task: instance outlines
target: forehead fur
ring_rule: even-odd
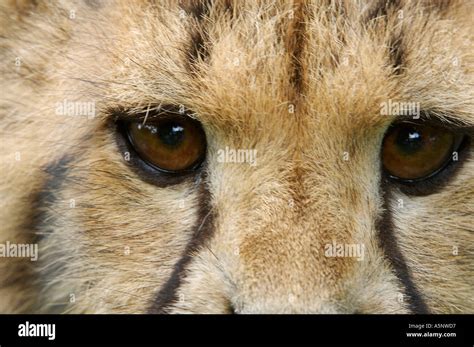
[[[233,122],[252,122],[252,112],[242,112],[244,106],[252,110],[271,113],[278,107],[286,108],[302,99],[309,102],[315,114],[330,114],[340,110],[326,109],[330,107],[351,108],[356,114],[359,107],[365,107],[357,118],[371,117],[378,122],[377,112],[367,112],[371,102],[378,107],[380,98],[397,97],[407,99],[416,98],[426,108],[441,115],[448,114],[469,122],[469,116],[466,93],[472,93],[472,88],[464,88],[472,82],[469,72],[473,58],[470,48],[473,27],[469,25],[470,2],[384,2],[333,2],[329,1],[303,2],[270,1],[240,2],[236,6],[230,1],[142,2],[132,6],[120,1],[66,3],[62,7],[52,6],[24,17],[20,23],[8,23],[10,28],[33,25],[36,30],[24,33],[30,42],[41,35],[46,36],[48,44],[35,51],[33,72],[38,80],[55,78],[54,70],[39,62],[55,56],[68,57],[62,64],[69,64],[66,76],[83,82],[83,92],[105,96],[110,104],[103,106],[143,107],[150,103],[185,104],[202,116],[213,117],[212,123],[232,117]],[[307,99],[313,95],[335,99],[333,103],[312,104]],[[19,56],[33,53],[24,46],[15,52]],[[231,110],[235,107],[237,112],[217,112],[222,109]],[[74,20],[62,19],[73,12]],[[367,100],[367,105],[361,105],[361,99]],[[50,19],[46,24],[42,19],[46,16]]]

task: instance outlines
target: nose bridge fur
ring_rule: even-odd
[[[356,216],[347,213],[341,214],[338,196],[349,194],[346,187],[334,185],[319,173],[308,170],[297,159],[286,181],[288,188],[286,197],[273,199],[273,209],[276,214],[260,213],[259,216],[268,216],[257,222],[253,216],[250,229],[240,228],[239,259],[242,285],[249,301],[280,301],[294,306],[303,305],[318,306],[328,298],[341,296],[341,285],[345,276],[349,274],[356,259],[352,257],[331,257],[325,252],[327,244],[349,245],[354,244],[354,235],[356,227],[354,220]],[[311,187],[307,182],[318,182],[319,187]],[[264,209],[267,207],[255,205],[254,210]],[[261,293],[268,293],[268,297],[263,298]]]
[[[324,114],[318,114],[308,108],[302,98],[291,113],[281,112],[282,121],[276,126],[267,127],[256,143],[258,164],[253,166],[243,163],[228,163],[210,162],[210,183],[217,211],[216,234],[212,244],[231,260],[226,270],[235,282],[244,305],[257,301],[271,301],[288,303],[296,310],[297,305],[307,305],[318,311],[334,311],[334,307],[324,305],[330,297],[343,297],[345,278],[351,275],[355,263],[363,258],[365,250],[361,242],[373,236],[371,216],[376,210],[368,201],[367,191],[377,192],[378,179],[367,180],[363,175],[375,157],[360,155],[355,138],[345,141],[332,135],[340,129],[347,131],[348,121],[332,121]],[[262,144],[273,140],[272,152]],[[225,243],[232,245],[225,250],[219,244]],[[282,143],[280,149],[274,145],[275,139]],[[289,294],[291,298],[291,305],[288,300]]]

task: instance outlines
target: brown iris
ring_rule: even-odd
[[[458,143],[456,134],[446,128],[422,123],[410,123],[406,122],[396,124],[390,128],[383,141],[382,158],[385,170],[394,178],[409,181],[427,178],[435,174],[445,167],[450,160],[457,141]]]
[[[193,170],[201,163],[204,158],[206,149],[206,140],[204,132],[200,123],[191,118],[183,116],[173,116],[151,121],[141,124],[144,122],[135,122],[129,123],[127,130],[129,139],[135,150],[142,159],[150,165],[162,171],[174,173]]]

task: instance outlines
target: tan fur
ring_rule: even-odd
[[[39,261],[0,257],[0,312],[77,312],[82,313],[147,312],[192,238],[192,229],[204,222],[199,212],[202,195],[194,181],[162,188],[143,182],[126,164],[116,142],[109,111],[118,108],[140,111],[150,104],[182,104],[193,110],[205,129],[209,146],[202,180],[209,191],[213,230],[211,238],[194,253],[176,295],[178,299],[166,312],[229,312],[230,305],[237,313],[410,313],[403,286],[378,240],[377,225],[386,207],[392,212],[393,230],[414,282],[432,313],[474,312],[474,161],[470,155],[442,191],[425,196],[408,196],[394,186],[389,197],[381,195],[380,148],[384,133],[395,118],[380,115],[380,103],[389,100],[416,100],[442,118],[448,113],[467,125],[474,126],[474,71],[472,1],[458,1],[440,7],[438,2],[401,1],[402,21],[397,10],[367,21],[366,17],[378,3],[361,1],[308,1],[304,3],[280,1],[237,1],[225,12],[226,1],[214,6],[206,19],[206,39],[213,44],[208,59],[199,60],[191,73],[186,57],[191,33],[201,25],[189,12],[182,12],[177,2],[61,1],[35,7],[23,2],[17,7],[7,0],[1,7],[1,121],[0,242],[35,242],[37,212],[52,232],[39,241]],[[71,158],[66,179],[55,190],[55,201],[50,206],[34,205],[51,178],[46,168],[66,158]],[[57,101],[95,101],[97,118],[62,117],[54,113]],[[217,150],[225,147],[257,149],[257,166],[217,162]],[[338,242],[365,244],[365,259],[325,257],[324,244]],[[402,74],[395,74],[389,60],[389,40],[402,32],[405,57]],[[398,199],[404,199],[403,209],[397,206]],[[22,66],[14,66],[18,56]]]

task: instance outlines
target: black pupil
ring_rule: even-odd
[[[399,130],[396,141],[396,143],[400,150],[408,154],[416,152],[422,148],[423,144],[423,140],[422,133],[414,127],[404,127]]]
[[[178,123],[169,121],[171,122],[164,122],[158,126],[158,136],[163,144],[172,147],[176,147],[180,145],[183,141],[185,135],[183,126]]]

